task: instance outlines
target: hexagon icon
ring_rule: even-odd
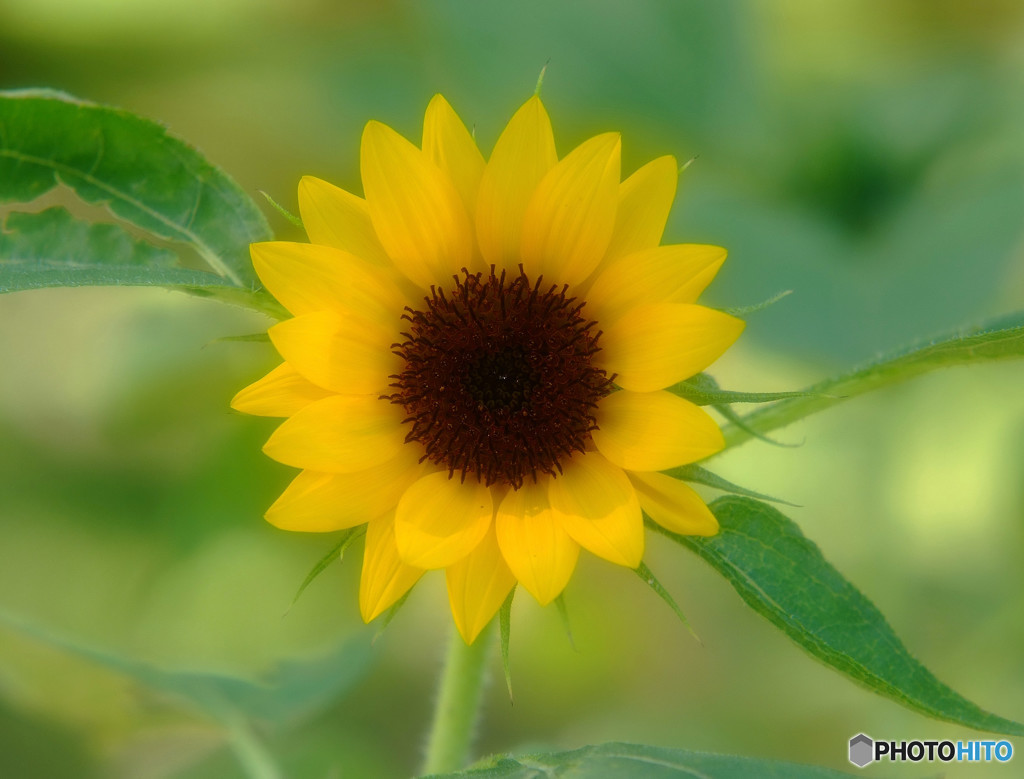
[[[849,744],[849,761],[858,767],[862,768],[873,762],[873,739],[862,733],[850,739]]]

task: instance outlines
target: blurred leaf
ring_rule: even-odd
[[[925,715],[980,730],[1011,735],[1024,735],[1024,725],[982,710],[938,680],[908,652],[876,607],[825,560],[817,546],[803,535],[797,525],[772,507],[748,498],[724,497],[710,505],[721,526],[720,534],[708,538],[680,536],[649,522],[649,527],[694,551],[726,578],[748,604],[816,658],[877,693]]]
[[[0,770],[5,776],[20,777],[45,777],[49,779],[100,779],[106,771],[102,769],[102,758],[90,744],[87,735],[73,725],[52,720],[38,710],[30,711],[23,707],[15,708],[10,700],[0,699]]]
[[[837,377],[826,380],[807,388],[805,397],[792,398],[758,410],[742,418],[747,428],[763,433],[784,426],[861,394],[912,378],[939,368],[978,362],[1024,357],[1024,312],[1017,312],[989,322],[979,327],[966,329],[899,352]],[[730,425],[723,430],[727,448],[744,442],[752,437],[751,433],[736,425]]]
[[[752,776],[761,779],[829,779],[851,775],[828,769],[782,762],[625,743],[609,743],[566,752],[515,756],[494,756],[465,771],[442,775],[454,779],[537,779],[541,777],[564,779],[660,779],[705,777],[709,779],[747,779]]]
[[[809,391],[773,392],[762,392],[758,393],[721,390],[714,378],[705,373],[699,373],[688,379],[668,388],[669,391],[697,405],[717,405],[733,403],[763,403],[795,398],[816,397],[819,394]]]
[[[276,724],[299,721],[328,705],[361,680],[370,667],[373,657],[371,646],[366,634],[362,632],[357,636],[342,642],[325,654],[312,657],[293,658],[282,661],[261,680],[238,687],[238,694],[231,702],[252,718]]]
[[[284,660],[262,679],[250,679],[220,672],[168,670],[103,649],[90,646],[71,638],[61,636],[15,615],[0,611],[0,625],[46,645],[74,654],[131,678],[152,690],[170,695],[189,707],[231,726],[237,724],[239,715],[279,725],[300,720],[330,703],[360,679],[368,668],[372,656],[366,636],[362,634],[317,657]]]
[[[270,227],[252,200],[227,175],[209,163],[198,151],[171,135],[162,126],[127,112],[78,100],[58,92],[35,90],[0,92],[0,203],[27,203],[63,183],[88,203],[104,205],[112,214],[158,238],[190,246],[207,265],[210,273],[181,276],[185,269],[169,265],[152,250],[131,249],[132,258],[143,261],[134,274],[105,274],[87,266],[105,265],[105,256],[86,256],[81,246],[68,245],[83,228],[75,226],[70,234],[58,233],[40,247],[39,232],[47,219],[52,224],[67,217],[55,211],[35,219],[29,227],[29,236],[15,237],[13,248],[21,253],[35,244],[37,252],[27,258],[44,260],[37,275],[23,262],[10,263],[6,255],[0,255],[0,291],[67,284],[160,283],[212,296],[273,313],[281,311],[265,293],[260,293],[248,256],[248,243],[272,238]],[[101,248],[113,242],[123,245],[123,235],[102,230],[90,236]],[[69,274],[55,273],[51,263],[69,262]]]

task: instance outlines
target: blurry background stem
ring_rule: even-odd
[[[250,779],[284,779],[269,751],[253,731],[249,722],[240,713],[224,718],[228,734],[228,742],[237,759],[242,765],[246,775]]]
[[[493,632],[493,622],[480,633],[473,645],[467,645],[459,633],[453,629],[450,644],[443,671],[422,773],[429,774],[455,771],[464,768],[477,721],[487,654]]]

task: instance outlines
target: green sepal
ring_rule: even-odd
[[[765,300],[758,303],[741,307],[723,308],[723,312],[733,316],[740,317],[755,313],[768,308],[792,294],[794,290],[783,290]]]
[[[702,643],[686,616],[668,591],[660,582],[645,563],[641,562],[634,571],[672,610],[698,643]],[[645,524],[650,525],[654,523],[645,516]]]
[[[696,464],[689,464],[662,471],[666,475],[684,481],[700,484],[724,492],[794,507],[800,507],[798,505],[785,500],[762,494],[737,485]]]
[[[667,388],[667,390],[697,405],[716,405],[735,403],[769,403],[789,399],[809,397],[815,397],[816,393],[804,391],[768,392],[745,392],[721,390],[713,377],[705,373],[698,373],[692,377]]]
[[[774,446],[785,448],[797,448],[803,444],[781,442],[757,431],[747,425],[742,417],[733,410],[730,406],[722,404],[716,404],[711,406],[730,423],[746,431],[757,439]]]
[[[403,594],[386,612],[380,621],[372,641],[374,644],[380,638],[404,605],[413,591],[410,589]]]
[[[328,567],[336,561],[340,562],[343,558],[344,553],[351,544],[365,533],[366,529],[365,524],[345,530],[336,545],[313,566],[299,587],[285,613],[289,612],[309,585]]]
[[[576,652],[576,647],[572,630],[568,608],[565,602],[564,593],[558,596],[554,601],[565,631],[567,638],[572,649]]]
[[[242,342],[269,343],[270,339],[267,330],[262,332],[230,336],[223,336],[210,340],[207,345],[232,342]]]
[[[282,216],[294,226],[301,229],[305,229],[303,223],[299,217],[293,214],[276,201],[270,194],[263,190],[257,190],[274,209]]]
[[[533,96],[540,98],[547,68],[551,61],[547,61],[542,67],[539,73],[534,89]]]
[[[509,649],[510,639],[511,609],[516,589],[514,585],[499,610],[500,647],[504,674],[510,701],[514,704],[510,666],[510,656]]]

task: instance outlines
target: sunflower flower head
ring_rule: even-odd
[[[367,524],[359,598],[362,617],[369,622],[400,599],[428,569],[444,569],[454,621],[467,643],[474,640],[518,582],[543,605],[558,597],[570,579],[581,548],[616,564],[636,569],[644,554],[643,514],[678,534],[713,535],[718,528],[715,518],[690,486],[659,472],[704,458],[723,448],[722,434],[710,415],[665,389],[705,369],[732,344],[743,329],[742,321],[695,303],[726,257],[724,248],[693,244],[659,245],[679,176],[675,158],[659,157],[621,181],[619,134],[599,134],[558,159],[549,118],[539,97],[530,98],[511,118],[487,160],[445,98],[437,95],[426,110],[421,148],[378,121],[366,124],[359,155],[364,199],[310,176],[299,183],[299,206],[310,243],[270,242],[251,246],[253,264],[265,287],[294,315],[268,331],[284,363],[234,397],[232,407],[246,413],[286,418],[263,449],[272,459],[303,470],[266,513],[269,522],[288,531],[335,531]]]

